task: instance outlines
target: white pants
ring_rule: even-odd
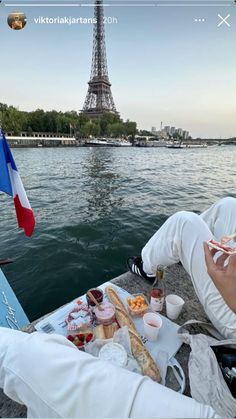
[[[209,407],[201,404],[188,397],[181,395],[154,382],[150,379],[104,362],[80,351],[64,337],[57,335],[48,335],[37,332],[30,334],[4,328],[0,328],[0,386],[9,397],[18,402],[27,406],[28,410],[28,417],[43,418],[61,417],[92,418],[188,418],[211,418],[220,417]]]
[[[187,212],[178,212],[167,220],[148,242],[142,251],[143,267],[146,273],[155,274],[156,268],[158,264],[169,266],[180,261],[190,276],[197,295],[206,313],[211,321],[221,334],[227,338],[236,338],[236,315],[226,304],[207,272],[204,255],[203,242],[212,238],[219,240],[222,236],[230,234],[236,230],[236,199],[228,197],[219,201],[199,216],[193,213]]]

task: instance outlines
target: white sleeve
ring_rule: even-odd
[[[6,395],[18,402],[27,406],[29,417],[74,417],[87,418],[96,416],[108,418],[118,417],[129,417],[135,396],[140,384],[145,378],[137,374],[132,374],[125,370],[99,360],[79,350],[63,336],[53,334],[49,335],[37,332],[29,334],[0,327],[0,384]]]
[[[29,334],[0,327],[0,384],[6,395],[18,402],[27,406],[28,410],[28,417],[41,417],[54,418],[58,417],[79,418],[136,418],[207,417],[218,417],[212,409],[198,403],[192,399],[168,389],[148,378],[101,361],[79,350],[65,338],[59,335],[49,335],[37,332]]]

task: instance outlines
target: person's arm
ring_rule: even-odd
[[[204,244],[205,260],[206,261],[207,271],[226,303],[233,312],[236,313],[236,254],[229,256],[225,254],[220,255],[215,262],[213,258],[218,251],[214,249],[210,250],[206,242]],[[225,261],[229,258],[228,265],[224,266]]]

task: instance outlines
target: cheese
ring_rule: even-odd
[[[127,353],[122,345],[121,345],[117,343],[107,343],[100,349],[99,353],[99,357],[101,360],[108,361],[117,366],[123,367],[127,364],[128,356],[127,358]]]

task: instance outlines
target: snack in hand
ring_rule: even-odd
[[[231,234],[223,237],[221,239],[221,243],[224,244],[232,240],[236,241],[236,232],[235,232]]]
[[[212,240],[207,241],[208,246],[212,248],[222,252],[229,255],[236,253],[236,248],[231,246],[228,246],[214,240],[214,239],[210,239]]]

